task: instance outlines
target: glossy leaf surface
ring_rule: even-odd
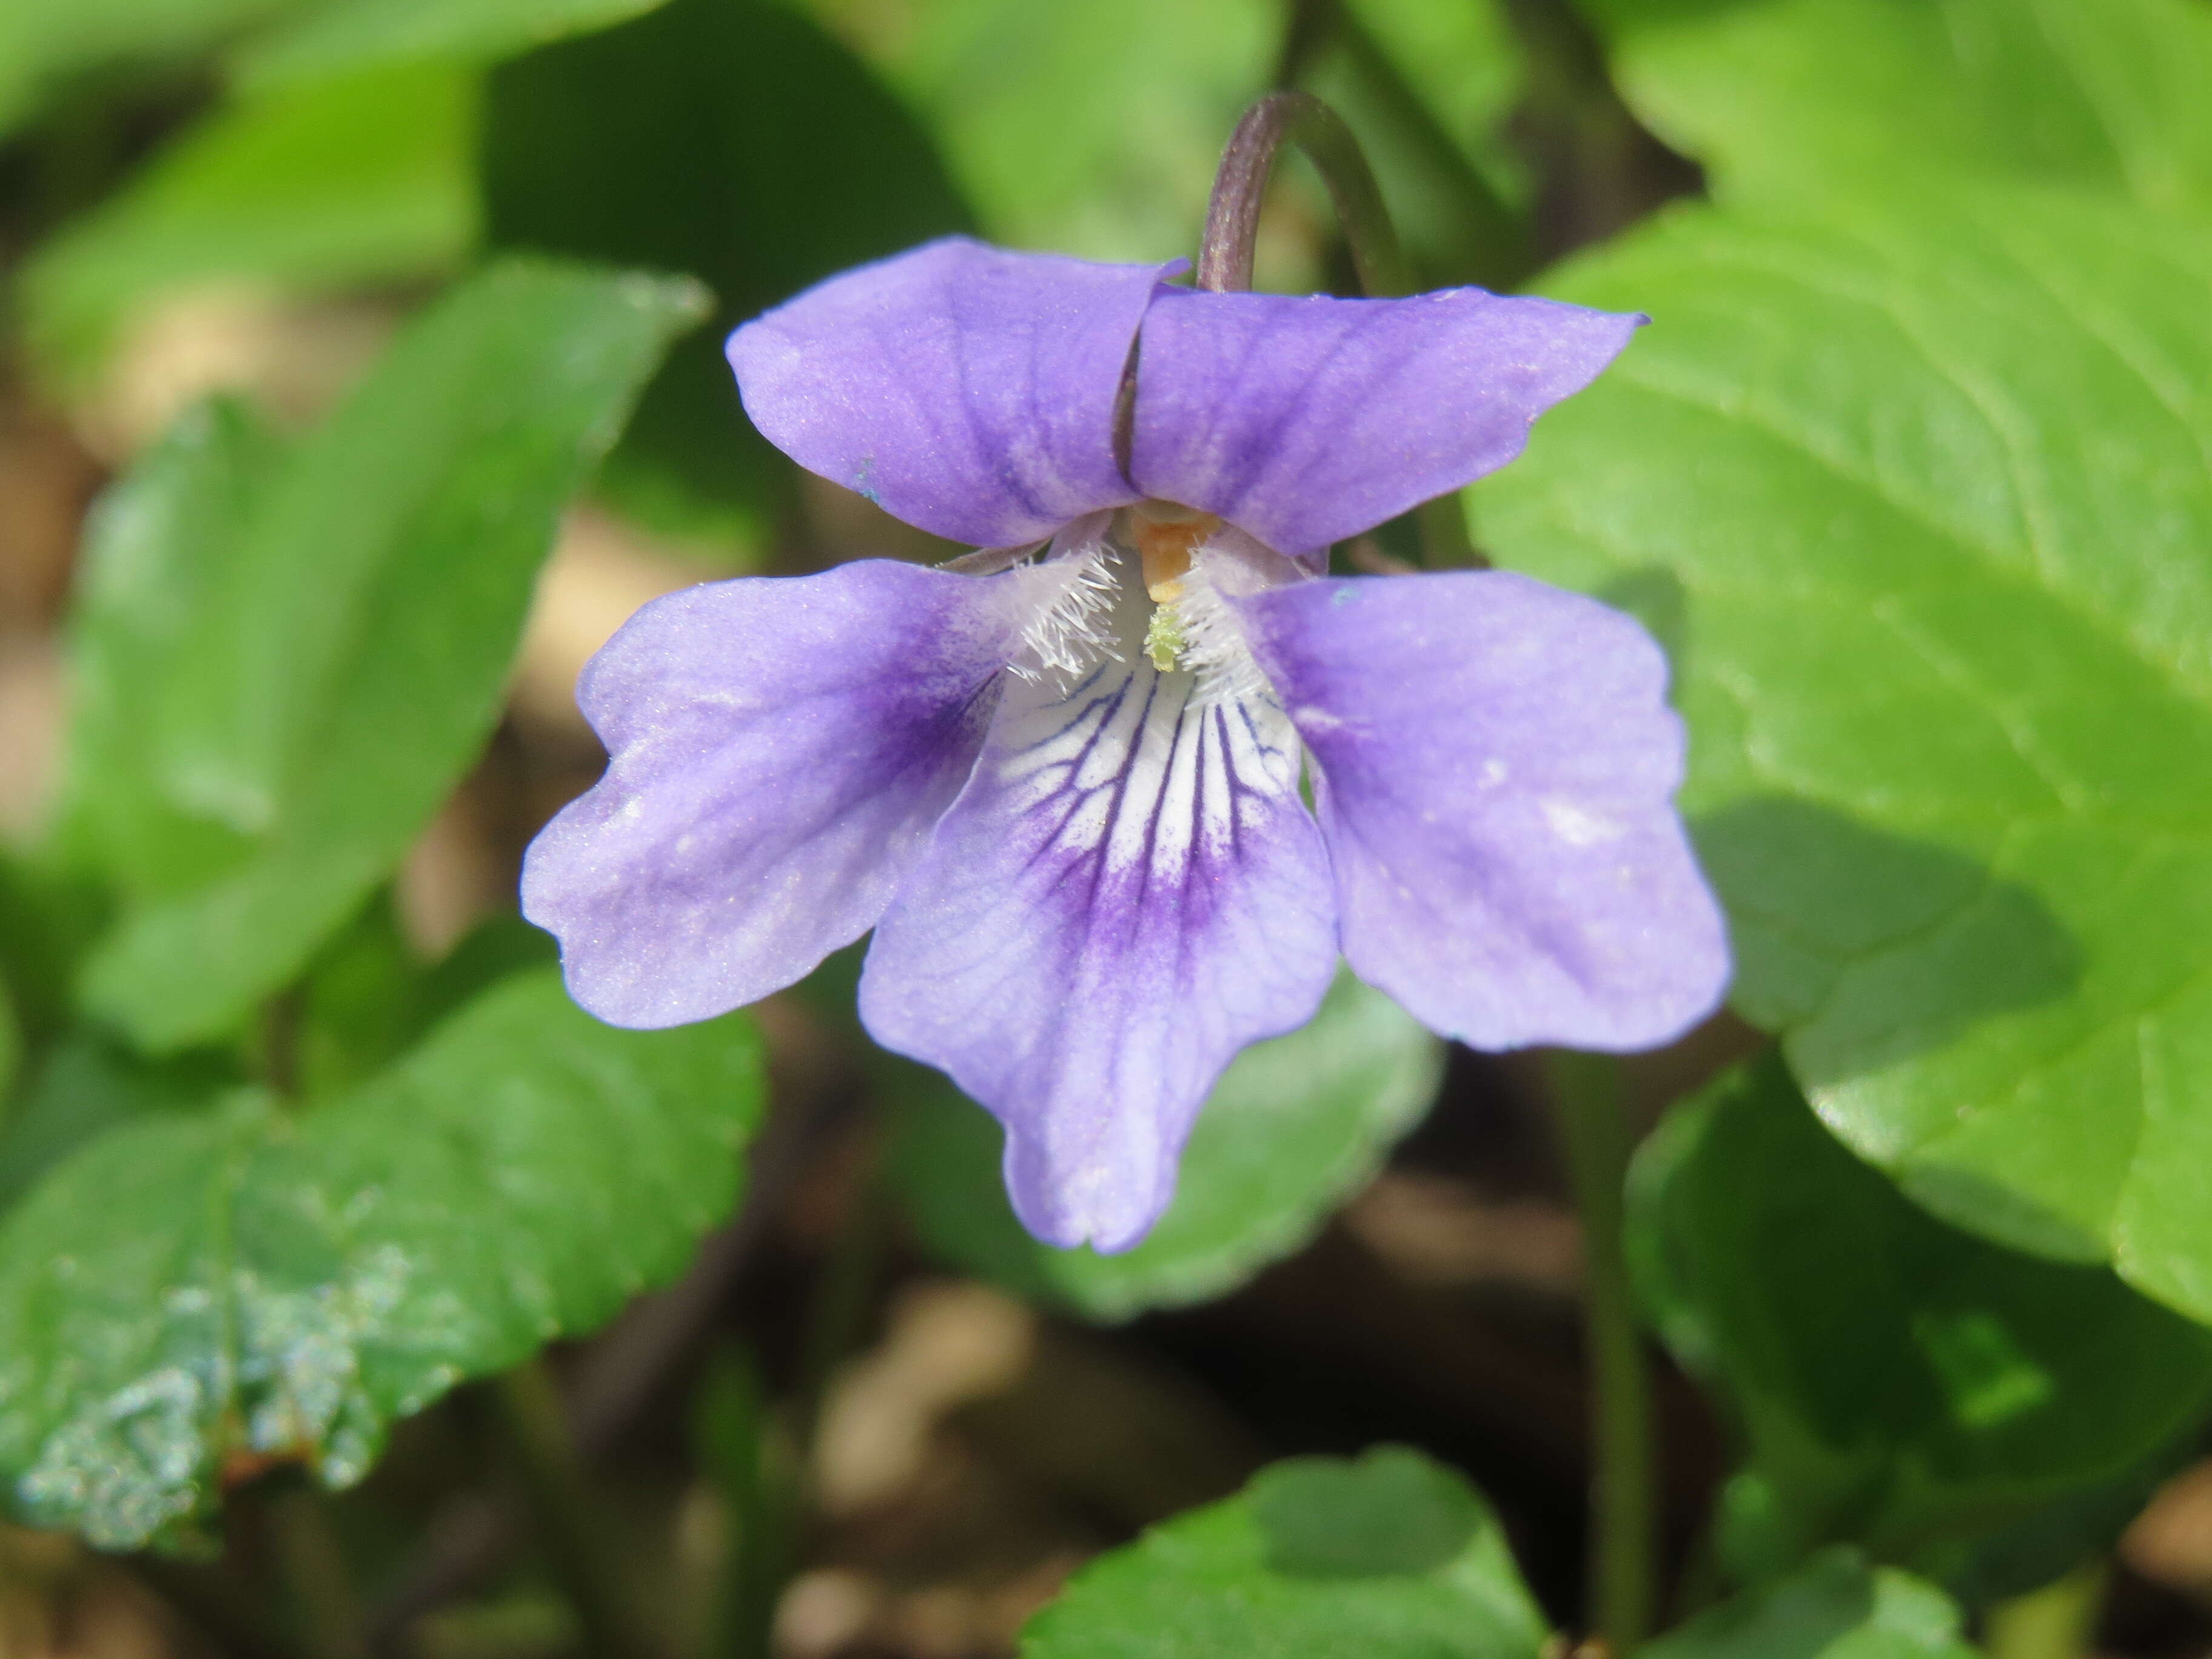
[[[1813,227],[1686,210],[1577,268],[1557,285],[1564,295],[1657,319],[1599,384],[1545,418],[1528,456],[1476,491],[1477,530],[1507,564],[1599,592],[1643,613],[1671,650],[1693,742],[1686,802],[1705,861],[1728,906],[1739,959],[1735,1006],[1785,1038],[1793,1068],[1830,1127],[1953,1222],[2023,1249],[2082,1262],[2112,1261],[2127,1281],[2178,1308],[2212,1319],[2212,1217],[2199,1181],[2212,1146],[2212,337],[2203,326],[2212,237],[2124,206],[2020,191],[1909,198]]]
[[[667,1034],[618,1032],[576,1011],[551,973],[510,980],[447,1024],[392,1073],[346,1097],[296,1116],[251,1089],[211,1109],[150,1115],[106,1134],[54,1170],[0,1224],[0,1461],[19,1513],[33,1525],[75,1528],[103,1548],[184,1542],[207,1521],[220,1476],[268,1460],[300,1462],[331,1487],[361,1478],[390,1425],[463,1379],[511,1366],[556,1336],[592,1329],[637,1291],[678,1272],[700,1234],[728,1211],[739,1187],[738,1150],[757,1124],[763,1098],[757,1040],[738,1016]]]
[[[1631,104],[1662,137],[1705,164],[1718,195],[1795,204],[1823,193],[1885,196],[1903,179],[1943,168],[1994,177],[2033,178],[2128,195],[2153,208],[2206,216],[2212,206],[2212,14],[2190,0],[1750,0],[1717,6],[1703,0],[1581,0],[1608,37],[1614,70]]]

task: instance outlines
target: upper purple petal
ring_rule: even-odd
[[[1536,298],[1503,297],[1466,288],[1384,301],[1161,289],[1142,330],[1132,473],[1146,494],[1215,513],[1285,554],[1301,555],[1360,532],[1506,464],[1522,451],[1533,420],[1552,404],[1583,388],[1619,353],[1642,319]]]
[[[1239,601],[1250,642],[1311,750],[1339,900],[1344,951],[1353,970],[1434,1030],[1487,1049],[1546,1042],[1605,1051],[1638,1049],[1667,1042],[1715,1008],[1729,974],[1723,923],[1672,807],[1684,750],[1681,724],[1666,703],[1664,656],[1636,622],[1590,599],[1509,572],[1467,573],[1304,582]]]
[[[1114,407],[1124,367],[1162,266],[1103,264],[1058,256],[1008,252],[955,237],[838,275],[736,330],[727,345],[746,410],[757,428],[794,460],[927,532],[979,546],[1007,546],[1047,538],[1069,519],[1137,499],[1113,457]]]
[[[1200,1104],[1230,1059],[1244,1044],[1303,1025],[1327,992],[1337,957],[1326,853],[1297,793],[1297,745],[1279,709],[1192,702],[1188,676],[1162,677],[1136,654],[1132,665],[1108,662],[1070,694],[1011,686],[973,777],[876,931],[860,988],[860,1013],[878,1042],[943,1068],[1006,1126],[1006,1180],[1015,1209],[1031,1232],[1054,1244],[1119,1250],[1137,1243],[1170,1203],[1180,1152]]]
[[[1006,578],[980,580],[882,561],[862,561],[804,579],[753,578],[703,585],[668,595],[641,609],[590,663],[578,699],[612,757],[603,781],[556,816],[527,850],[521,886],[524,914],[559,937],[569,988],[579,1004],[611,1024],[653,1028],[709,1017],[790,984],[872,925],[969,770],[986,731],[995,684],[1024,620],[1018,586]]]

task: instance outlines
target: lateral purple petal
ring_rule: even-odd
[[[1613,1052],[1650,1048],[1673,1038],[1716,1007],[1729,974],[1724,927],[1672,805],[1685,748],[1680,722],[1665,703],[1666,665],[1659,648],[1634,621],[1591,600],[1511,573],[1484,572],[1301,583],[1239,602],[1249,640],[1315,757],[1319,809],[1335,877],[1345,953],[1353,970],[1433,1029],[1486,1049],[1547,1042]]]
[[[1297,744],[1279,711],[1187,705],[1188,679],[1164,680],[1139,659],[1133,668],[1110,662],[1066,698],[1036,688],[1012,688],[975,774],[876,932],[860,990],[861,1018],[879,1042],[942,1067],[1006,1127],[1006,1180],[1016,1212],[1032,1233],[1050,1243],[1117,1251],[1139,1243],[1170,1203],[1181,1150],[1204,1097],[1237,1048],[1309,1020],[1329,984],[1337,953],[1325,850],[1297,793]]]
[[[1532,421],[1546,409],[1586,386],[1623,348],[1642,318],[1464,288],[1388,301],[1160,289],[1143,324],[1132,471],[1146,494],[1215,513],[1283,553],[1302,555],[1366,529],[1503,465],[1522,451]]]
[[[1113,458],[1114,409],[1121,374],[1162,266],[1103,264],[1058,256],[1007,252],[955,237],[831,278],[735,331],[726,348],[747,412],[757,428],[795,461],[928,532],[979,546],[1010,546],[1048,537],[1067,520],[1137,499]]]
[[[570,993],[587,1010],[615,1024],[653,1028],[710,1017],[789,984],[873,925],[974,763],[1018,623],[1013,585],[869,560],[801,579],[743,579],[684,589],[643,607],[592,659],[580,685],[579,702],[612,756],[603,781],[556,816],[527,850],[521,887],[524,915],[559,937]]]

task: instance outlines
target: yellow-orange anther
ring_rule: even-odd
[[[1142,578],[1148,594],[1156,604],[1169,604],[1182,595],[1181,579],[1189,572],[1194,550],[1220,528],[1221,520],[1214,515],[1148,501],[1133,509],[1129,516],[1133,539],[1139,556]]]

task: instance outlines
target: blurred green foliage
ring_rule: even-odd
[[[364,1473],[395,1417],[607,1318],[729,1211],[763,1099],[757,1042],[742,1018],[658,1035],[611,1031],[574,1011],[512,914],[428,966],[394,922],[394,872],[494,730],[532,588],[564,512],[587,498],[738,568],[821,556],[798,479],[746,424],[720,354],[728,328],[830,273],[951,230],[1113,260],[1190,252],[1222,141],[1249,100],[1280,78],[1326,94],[1367,142],[1425,283],[1520,285],[1655,319],[1619,367],[1545,421],[1526,459],[1468,497],[1479,538],[1497,558],[1636,611],[1669,649],[1693,758],[1685,799],[1739,952],[1735,1007],[1779,1048],[1677,1109],[1638,1166],[1632,1244],[1654,1324],[1730,1414],[1743,1455],[1716,1519],[1721,1578],[1751,1586],[1662,1639],[1657,1659],[1960,1659],[1960,1614],[2100,1550],[2203,1418],[2212,1376],[2212,9],[2198,0],[9,0],[0,6],[0,133],[39,241],[9,277],[9,315],[30,371],[66,402],[96,401],[149,318],[197,291],[368,303],[406,322],[332,415],[305,433],[233,398],[199,404],[133,457],[94,514],[67,632],[72,710],[55,833],[0,861],[0,1468],[17,1513],[119,1548],[204,1535],[228,1475],[290,1461],[339,1486]],[[1018,1231],[996,1182],[997,1130],[944,1082],[871,1060],[892,1134],[885,1183],[924,1252],[1045,1305],[1106,1322],[1224,1294],[1308,1240],[1433,1097],[1438,1047],[1377,994],[1346,983],[1311,1027],[1245,1055],[1200,1120],[1167,1222],[1126,1256],[1051,1251]],[[1299,1459],[1093,1563],[1029,1631],[1031,1658],[1321,1650],[1534,1656],[1546,1632],[1484,1499],[1418,1454],[1383,1449],[1356,1462]],[[773,1548],[731,1552],[725,1644],[759,1643],[790,1540],[781,1419],[750,1362],[726,1363],[701,1398],[698,1436],[711,1476]],[[1265,222],[1262,285],[1342,288],[1349,270],[1314,179],[1291,161]]]
[[[2044,1261],[1993,1245],[1936,1221],[1825,1133],[1776,1055],[1726,1076],[1676,1112],[1642,1151],[1631,1182],[1630,1257],[1654,1322],[1682,1363],[1719,1386],[1749,1446],[1750,1462],[1728,1493],[1719,1543],[1729,1566],[1754,1580],[1788,1571],[1820,1543],[1851,1542],[1881,1559],[1946,1577],[1966,1570],[1976,1544],[2061,1499],[2128,1486],[2196,1423],[2212,1393],[2212,1333],[2129,1291],[2107,1269]]]

